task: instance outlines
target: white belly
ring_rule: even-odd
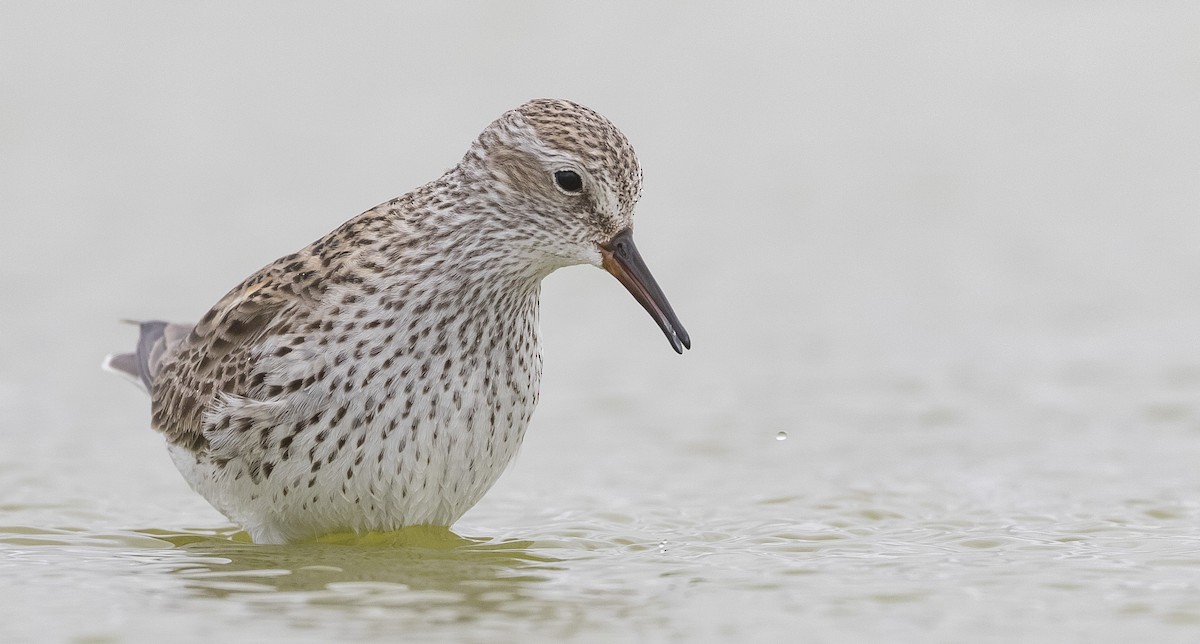
[[[412,525],[452,525],[493,485],[515,455],[537,401],[541,362],[534,346],[521,368],[478,369],[464,378],[459,367],[444,375],[437,366],[419,380],[394,378],[390,388],[382,386],[388,374],[380,372],[363,387],[350,389],[334,400],[313,405],[310,392],[299,391],[277,402],[233,401],[221,413],[254,420],[242,431],[236,421],[229,430],[209,436],[211,449],[198,454],[170,445],[172,459],[191,486],[226,516],[244,527],[257,543],[280,543],[335,532],[389,531]],[[356,374],[370,373],[371,362],[357,364]]]

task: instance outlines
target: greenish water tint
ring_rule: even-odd
[[[747,632],[782,640],[799,623],[816,639],[883,638],[915,641],[931,633],[951,635],[982,619],[1013,619],[1002,635],[1046,641],[1065,631],[1130,638],[1150,629],[1169,640],[1186,641],[1200,621],[1200,538],[1195,534],[1200,504],[1131,499],[1096,513],[1080,507],[1069,513],[999,513],[997,507],[966,507],[956,492],[904,494],[864,489],[849,493],[766,499],[738,508],[669,511],[654,503],[627,513],[614,510],[533,513],[521,501],[492,517],[526,515],[506,531],[526,537],[463,537],[444,529],[419,528],[389,534],[343,535],[291,546],[256,546],[234,529],[114,531],[0,527],[1,572],[13,589],[6,606],[10,617],[59,609],[81,617],[50,626],[21,618],[6,621],[10,636],[35,640],[47,632],[81,641],[123,640],[130,634],[167,636],[178,626],[244,641],[281,636],[302,642],[352,637],[379,641],[400,637],[442,640],[499,637],[606,639],[643,637],[719,639]]]

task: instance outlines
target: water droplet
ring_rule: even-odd
[[[778,441],[783,441],[787,439],[788,437],[787,433],[783,431],[779,431],[774,438]]]
[[[667,542],[666,540],[662,540],[659,544],[659,552],[664,554],[667,550]]]

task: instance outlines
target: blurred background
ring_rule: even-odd
[[[859,588],[878,589],[891,574],[788,553],[737,561],[726,583],[662,606],[621,609],[652,638],[787,634],[800,619],[813,635],[930,635],[1052,636],[1065,626],[1100,637],[1135,633],[1182,640],[1200,619],[1197,444],[1200,434],[1200,5],[1193,2],[745,2],[741,3],[299,3],[5,2],[0,14],[0,522],[26,530],[67,530],[78,536],[228,525],[182,482],[149,424],[144,395],[98,368],[105,353],[132,348],[136,334],[120,318],[193,321],[243,277],[361,212],[439,176],[493,118],[532,97],[564,97],[586,104],[614,120],[639,151],[646,180],[637,220],[638,245],[693,338],[694,351],[676,357],[650,319],[609,275],[581,266],[548,277],[543,294],[543,397],[518,462],[463,524],[469,534],[609,544],[632,537],[592,516],[610,510],[631,518],[670,510],[644,531],[647,543],[697,535],[679,516],[727,531],[693,550],[694,557],[763,554],[738,538],[755,530],[777,541],[857,525],[863,558],[921,543],[927,556],[963,548],[957,533],[1014,534],[1045,518],[1042,544],[1084,539],[1092,557],[1132,563],[1145,576],[1116,582],[1105,573],[1075,591],[1053,590],[1081,574],[1065,562],[1081,552],[1053,551],[1058,568],[1026,550],[999,553],[1028,578],[962,578],[965,567],[940,572],[941,585],[916,573],[881,596],[908,598],[899,610],[813,580],[855,578]],[[63,637],[170,627],[131,610],[106,627],[61,624]],[[1080,536],[1116,515],[1126,530],[1103,543]],[[632,587],[663,576],[653,565],[612,583]],[[1167,540],[1137,556],[1121,547],[1149,533]],[[828,576],[774,578],[792,564],[821,567]],[[44,596],[32,592],[24,630],[57,587],[48,581]],[[608,621],[571,634],[630,635]],[[10,573],[39,588],[39,574],[14,564]],[[750,578],[773,580],[766,590],[739,584]],[[560,584],[588,586],[585,573]]]

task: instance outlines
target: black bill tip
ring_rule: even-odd
[[[691,340],[641,256],[632,238],[632,230],[628,228],[616,234],[610,241],[600,244],[603,268],[619,280],[651,316],[661,329],[674,350],[681,355],[685,349],[691,349]]]

